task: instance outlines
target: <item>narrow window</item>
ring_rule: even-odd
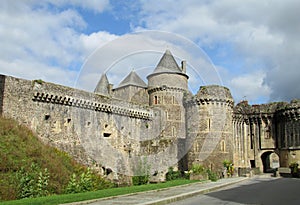
[[[211,126],[211,122],[209,117],[208,122],[208,131],[210,131]]]
[[[175,127],[172,127],[172,135],[173,137],[176,136],[176,131]]]
[[[154,104],[158,104],[158,97],[156,96],[154,96]]]
[[[221,152],[226,152],[226,145],[224,140],[222,140],[220,144],[220,148]]]
[[[48,114],[46,114],[44,119],[47,120],[51,119],[50,118],[50,115]]]
[[[175,96],[172,96],[172,104],[175,104]]]

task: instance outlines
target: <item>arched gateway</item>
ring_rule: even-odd
[[[279,161],[280,163],[279,156],[273,151],[265,151],[261,156],[261,158],[263,166],[263,171],[264,173],[268,173],[273,172],[273,170],[279,167],[280,167]]]

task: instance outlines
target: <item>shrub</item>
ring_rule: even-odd
[[[149,175],[143,175],[139,176],[133,176],[132,179],[133,185],[140,185],[147,184],[149,181]]]
[[[74,172],[73,174],[70,178],[69,182],[66,188],[66,193],[78,193],[90,191],[95,190],[97,189],[93,186],[92,174],[90,168],[88,168],[87,171],[82,173],[79,178]]]
[[[232,162],[228,160],[224,160],[223,162],[223,166],[226,168],[227,176],[233,176],[234,170],[233,163]]]
[[[218,177],[216,173],[211,171],[210,169],[207,169],[207,172],[209,180],[213,181],[214,182],[218,180]]]
[[[36,197],[45,196],[49,193],[48,190],[48,181],[50,176],[48,171],[45,167],[44,171],[41,171],[40,167],[36,164],[32,163],[30,167],[29,171],[26,171],[24,167],[20,167],[22,168],[17,172],[17,176],[16,176],[19,182],[18,185],[18,190],[17,194],[19,199],[24,198],[31,198]]]
[[[183,178],[181,172],[179,171],[174,171],[173,167],[169,167],[168,171],[166,175],[166,180],[169,181]]]
[[[201,174],[205,172],[205,169],[202,165],[198,164],[193,164],[191,169],[192,173],[197,174]]]

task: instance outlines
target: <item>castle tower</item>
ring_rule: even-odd
[[[109,96],[110,92],[110,85],[107,77],[105,73],[101,75],[101,77],[94,91],[94,93],[105,96]]]
[[[183,157],[184,153],[184,145],[184,141],[186,137],[185,124],[185,110],[183,104],[183,97],[185,92],[188,92],[188,77],[186,73],[185,63],[182,63],[183,66],[180,68],[176,62],[173,56],[169,50],[166,50],[159,62],[153,73],[147,76],[148,82],[149,103],[154,109],[159,110],[161,117],[161,122],[163,122],[162,131],[160,137],[162,139],[172,140],[178,145],[176,149],[175,154],[177,151],[177,163]]]
[[[215,172],[222,172],[223,164],[223,160],[233,161],[233,153],[234,149],[232,135],[232,123],[233,99],[228,88],[216,85],[211,85],[207,86],[201,86],[195,97],[186,102],[186,109],[188,118],[187,122],[188,138],[187,144],[190,144],[190,150],[188,154],[188,163],[189,169],[194,164],[201,164],[208,168],[212,169]]]
[[[114,97],[125,100],[130,101],[132,101],[132,97],[137,93],[141,91],[144,91],[147,87],[146,83],[142,80],[134,70],[132,70],[121,82],[118,86],[118,87],[114,89]]]

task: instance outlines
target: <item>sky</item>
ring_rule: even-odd
[[[236,103],[242,100],[247,100],[252,104],[268,103],[274,101],[290,101],[296,98],[300,99],[300,88],[299,84],[300,74],[299,66],[300,62],[300,20],[299,16],[300,0],[181,0],[174,1],[170,0],[87,0],[83,1],[79,0],[2,0],[0,4],[0,74],[8,75],[29,80],[38,79],[72,87],[80,84],[79,88],[91,91],[99,79],[102,73],[107,71],[109,79],[116,86],[132,68],[144,74],[155,67],[164,51],[169,48],[178,61],[186,58],[190,75],[191,87],[195,94],[200,85],[219,84],[229,87]],[[90,71],[90,66],[95,69]]]

